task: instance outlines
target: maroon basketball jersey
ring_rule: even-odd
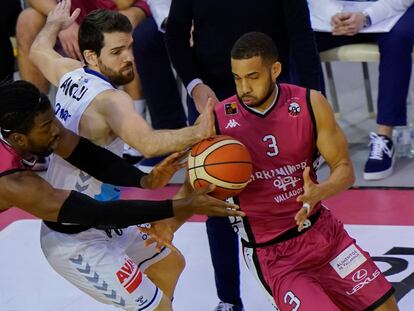
[[[22,157],[16,153],[16,152],[12,147],[7,144],[1,139],[0,140],[0,177],[16,172],[16,171],[25,170],[25,166],[24,166]],[[1,211],[0,212],[0,213],[4,211],[5,210]]]
[[[294,216],[303,205],[295,199],[303,193],[303,178],[302,174],[306,166],[311,166],[311,178],[316,182],[316,175],[313,169],[313,162],[317,153],[316,146],[316,128],[310,102],[310,91],[304,88],[288,84],[278,84],[278,93],[275,102],[262,114],[248,107],[242,103],[234,96],[219,103],[215,106],[216,122],[216,128],[218,133],[231,136],[243,143],[251,153],[253,165],[253,172],[250,183],[235,199],[247,216],[242,221],[239,219],[231,220],[243,239],[252,243],[261,243],[266,242],[276,237],[285,231],[296,226]]]
[[[15,171],[24,170],[25,168],[22,157],[16,153],[16,151],[10,146],[2,140],[0,138],[0,177],[15,172]]]

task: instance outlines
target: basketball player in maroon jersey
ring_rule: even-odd
[[[176,153],[165,159],[154,173],[146,174],[105,149],[97,146],[63,127],[55,117],[49,99],[33,85],[24,81],[0,84],[0,213],[13,206],[18,207],[44,220],[112,228],[122,227],[170,217],[174,214],[188,215],[192,212],[222,216],[235,215],[241,212],[230,210],[237,207],[232,204],[226,204],[205,194],[213,189],[205,189],[194,193],[183,200],[147,201],[131,200],[100,202],[78,192],[56,189],[27,167],[31,165],[26,159],[32,159],[34,155],[48,155],[53,152],[61,156],[73,165],[82,169],[99,179],[116,185],[147,188],[158,188],[164,186],[181,165],[179,161],[180,153]]]
[[[276,83],[281,68],[276,47],[271,39],[263,33],[252,32],[242,36],[234,45],[231,54],[231,64],[238,94],[219,103],[215,107],[217,134],[229,135],[242,142],[249,150],[252,156],[253,172],[250,183],[234,200],[246,214],[245,218],[231,217],[234,230],[239,233],[243,246],[243,254],[248,267],[265,290],[269,299],[282,311],[385,310],[398,310],[391,285],[385,278],[368,253],[361,249],[347,233],[342,225],[324,205],[322,201],[349,188],[354,183],[354,176],[345,136],[336,122],[330,106],[321,93],[293,85]],[[313,165],[319,152],[330,167],[330,176],[319,184]],[[170,225],[176,228],[179,222]]]

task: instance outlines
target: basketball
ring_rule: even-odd
[[[248,150],[241,142],[229,136],[222,135],[218,135],[202,141],[193,146],[189,155],[187,167],[190,182],[194,189],[212,184],[216,185],[215,190],[208,194],[220,199],[225,199],[237,195],[245,188],[249,181],[252,173],[252,161]]]

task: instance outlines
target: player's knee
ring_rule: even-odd
[[[172,305],[171,301],[167,296],[163,295],[159,304],[155,310],[153,311],[172,311]]]
[[[42,14],[31,8],[27,8],[21,12],[18,18],[16,26],[16,37],[19,51],[29,51],[31,45],[44,24],[46,19]]]
[[[181,273],[184,269],[186,264],[184,256],[181,253],[173,252],[170,254],[175,257],[174,258],[174,259],[176,263],[176,269],[178,273]]]

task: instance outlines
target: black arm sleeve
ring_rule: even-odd
[[[81,137],[79,142],[69,157],[65,159],[67,162],[91,175],[102,182],[119,186],[132,187],[142,187],[140,183],[141,177],[148,175],[137,168],[108,150],[94,144],[85,138]]]
[[[57,221],[63,223],[71,223],[83,225],[89,225],[93,226],[106,225],[122,227],[150,222],[172,217],[174,216],[172,202],[172,200],[156,201],[130,200],[104,201],[98,201],[93,199],[88,196],[72,190],[70,194],[64,202],[60,210]]]

